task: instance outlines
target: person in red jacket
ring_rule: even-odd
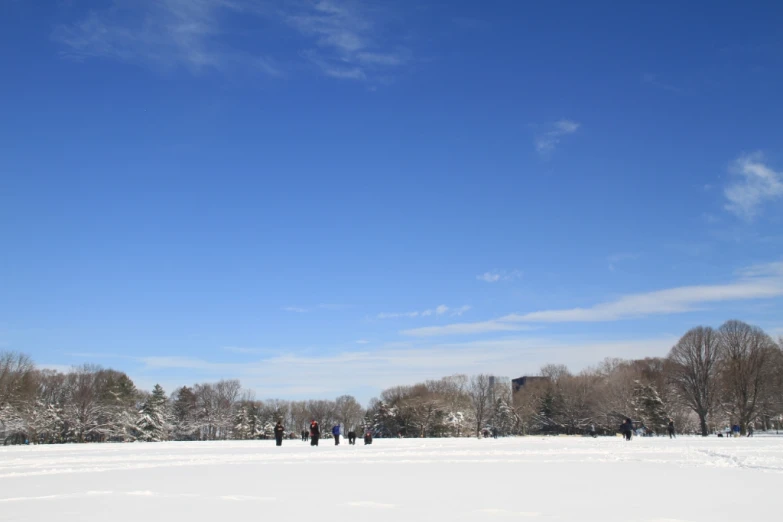
[[[310,426],[310,438],[311,446],[318,446],[318,441],[320,437],[320,429],[318,423],[313,419]]]

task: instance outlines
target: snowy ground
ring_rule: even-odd
[[[265,520],[302,520],[443,521],[512,519],[561,521],[684,522],[736,522],[776,518],[783,481],[783,438],[727,439],[717,438],[635,439],[628,444],[619,438],[528,437],[493,440],[457,439],[378,439],[370,446],[334,446],[326,439],[318,449],[299,441],[286,441],[281,449],[269,441],[194,443],[152,443],[9,447],[0,448],[0,520],[113,521],[174,521]]]

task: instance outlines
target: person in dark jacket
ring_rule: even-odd
[[[306,430],[302,430],[300,434],[301,438],[301,441],[307,441],[309,438],[309,432]]]
[[[318,442],[320,437],[320,429],[318,423],[314,420],[312,420],[310,428],[310,442],[311,446],[318,446]]]
[[[667,427],[667,431],[669,435],[670,439],[675,438],[676,438],[675,428],[674,423],[672,419],[670,419]]]
[[[633,428],[633,424],[630,418],[626,418],[623,422],[621,426],[621,431],[626,439],[624,440],[630,441],[632,437]]]
[[[274,434],[277,446],[281,446],[282,444],[283,439],[284,435],[284,427],[281,423],[281,421],[278,421],[274,428]]]
[[[335,425],[332,429],[332,433],[334,438],[335,444],[335,446],[339,445],[340,441],[340,427],[339,425]]]
[[[364,437],[364,444],[367,445],[372,444],[372,435],[370,431],[366,431]]]
[[[356,434],[354,430],[351,430],[347,433],[349,445],[355,445],[356,439]]]

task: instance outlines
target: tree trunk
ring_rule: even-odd
[[[708,429],[706,419],[706,415],[702,415],[700,414],[699,416],[702,435],[704,437],[708,436]]]

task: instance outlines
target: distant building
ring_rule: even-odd
[[[514,394],[527,385],[534,382],[540,382],[549,380],[549,377],[537,376],[524,376],[512,380],[512,391]]]

